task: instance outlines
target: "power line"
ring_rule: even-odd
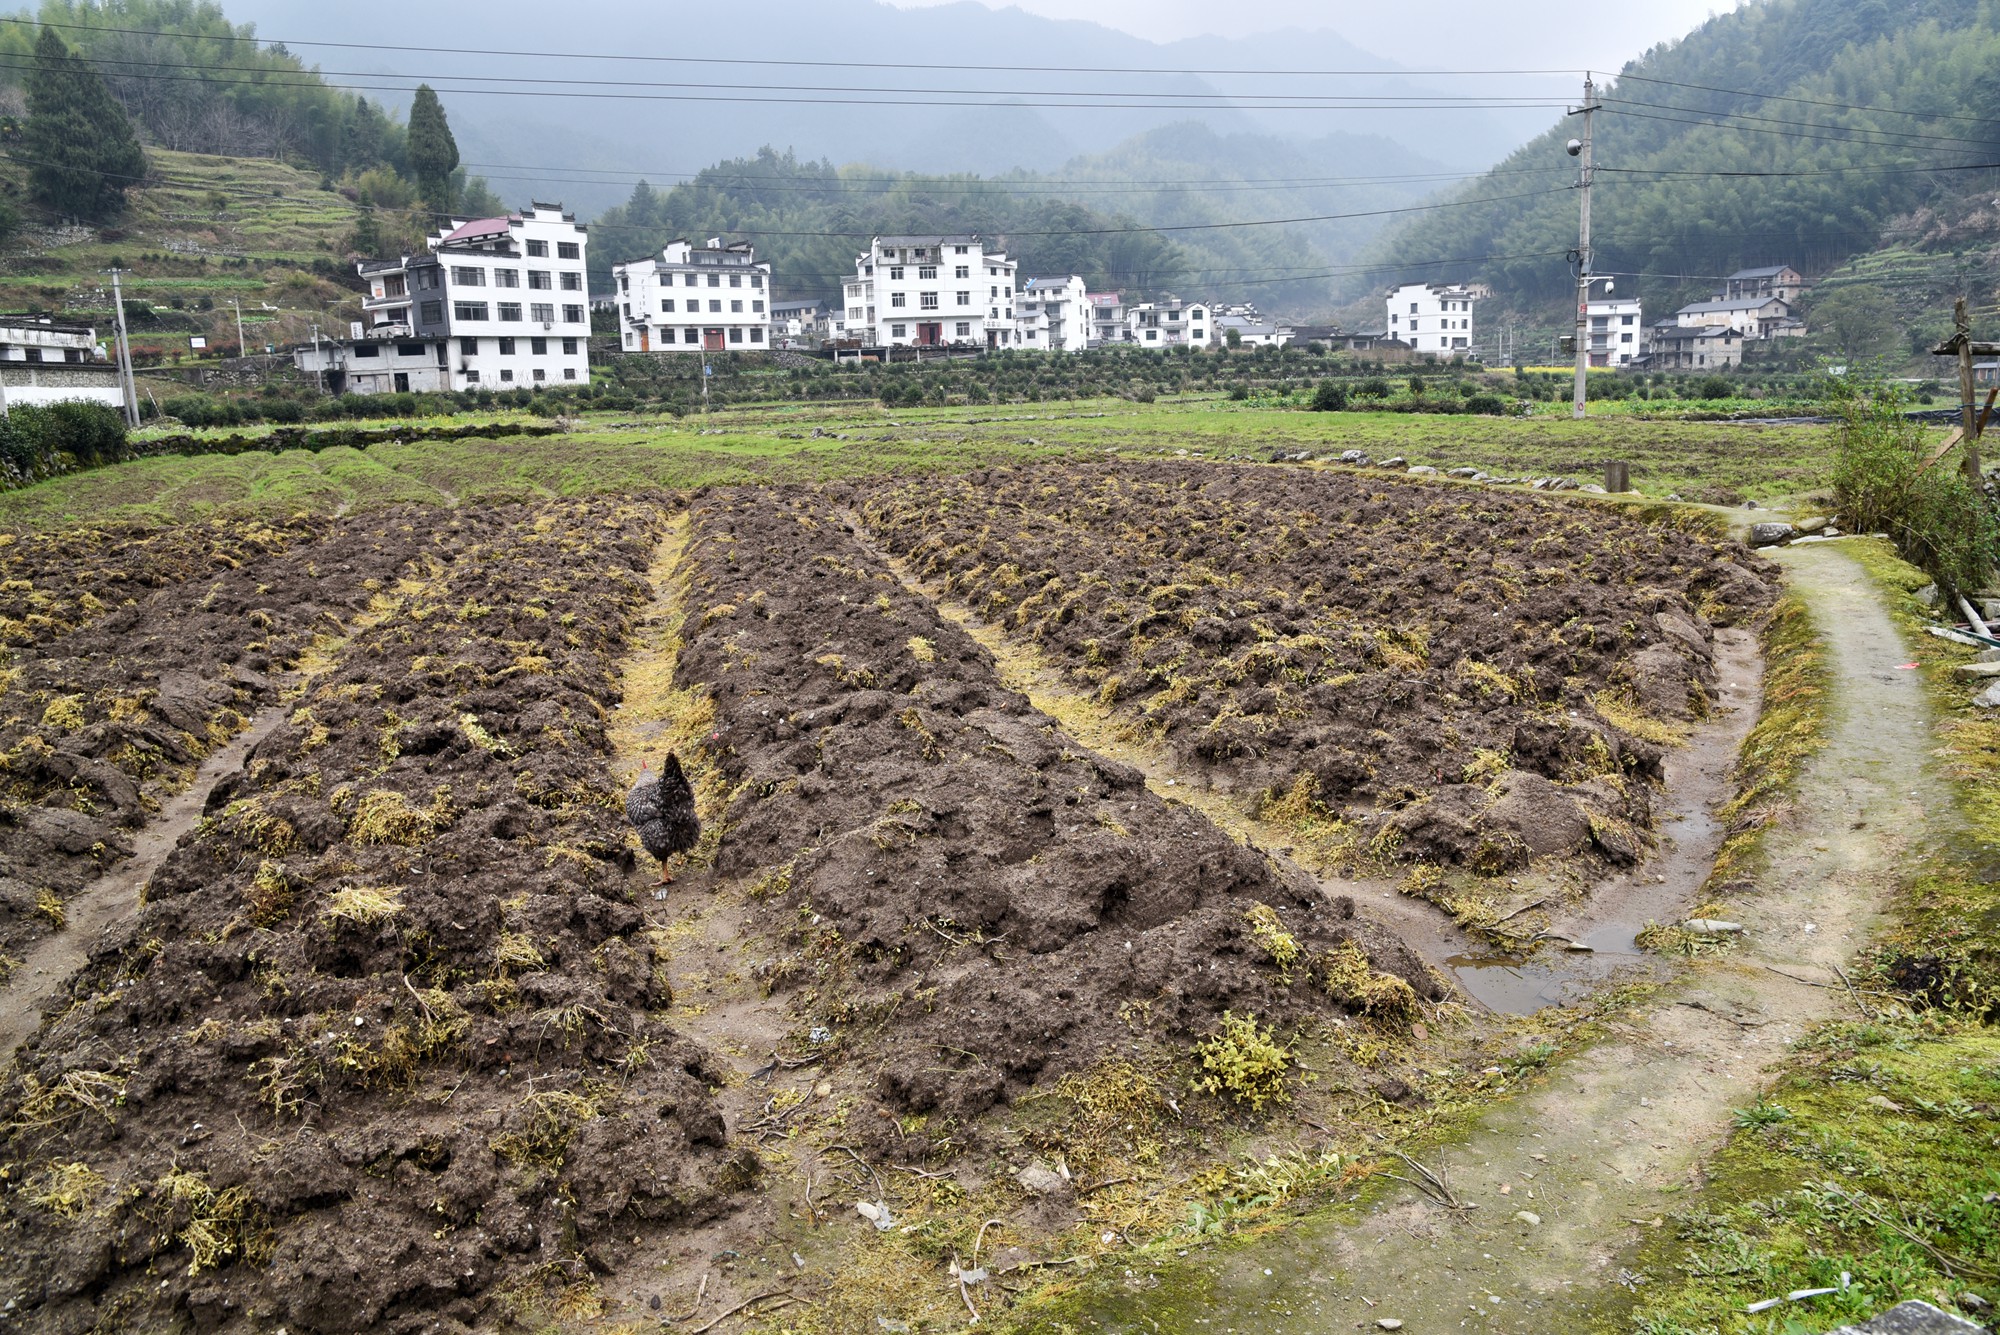
[[[1303,102],[1365,103],[1387,109],[1432,105],[1478,104],[1552,106],[1558,103],[1547,95],[1521,96],[1504,94],[1450,95],[1215,93],[1180,90],[1161,93],[1028,88],[928,87],[891,87],[803,84],[786,86],[793,92],[1025,97],[1086,97],[1103,99],[1162,98],[1283,104]],[[740,91],[763,88],[764,84],[560,78],[498,74],[469,75],[419,74],[403,71],[324,70],[317,67],[311,70],[261,72],[271,76],[252,80],[259,85],[282,87],[334,87],[329,78],[397,78],[429,83],[529,84],[567,88],[618,88]],[[152,59],[123,59],[95,55],[88,57],[94,65],[208,72],[216,67],[206,63]],[[490,88],[468,91],[498,91]]]
[[[1631,81],[1723,94],[1729,96],[1756,98],[1761,101],[1789,102],[1841,110],[1861,111],[1933,120],[1951,120],[1987,125],[2000,124],[1995,119],[1942,112],[1918,111],[1888,107],[1873,106],[1785,95],[1736,90],[1627,73],[1619,76],[1619,83]]]
[[[277,38],[232,34],[185,35],[185,40],[239,43],[263,47],[310,48],[549,59],[800,68],[823,68],[1034,73],[1137,74],[1182,76],[1309,77],[1364,77],[1387,78],[1479,76],[1567,76],[1583,72],[1578,69],[1438,69],[1418,70],[1258,69],[975,64],[732,58],[621,53],[529,51],[514,49],[442,47]],[[158,37],[183,35],[145,29],[53,22],[17,16],[0,18],[0,22],[51,27],[64,30]]]
[[[641,92],[599,92],[491,87],[456,87],[446,90],[457,96],[597,100],[676,103],[717,103],[763,105],[922,107],[985,109],[1198,110],[1234,109],[1255,111],[1480,110],[1563,106],[1562,101],[1467,103],[1415,103],[1411,102],[1270,104],[1257,101],[1258,95],[1243,95],[1221,103],[1160,101],[1078,102],[1041,99],[1034,101],[921,97],[801,97],[766,95]],[[119,79],[287,89],[324,88],[342,91],[408,93],[413,89],[399,84],[369,84],[327,81],[317,75],[288,81],[263,78],[225,78],[195,75],[125,73],[112,76]],[[0,69],[27,72],[32,64],[0,64]],[[1178,95],[1137,93],[1123,96],[1164,98]],[[397,74],[366,77],[401,78]]]

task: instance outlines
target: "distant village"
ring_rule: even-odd
[[[558,387],[588,384],[593,310],[612,315],[619,349],[627,354],[804,351],[839,360],[895,360],[1001,351],[1072,353],[1107,347],[1158,349],[1263,348],[1307,342],[1385,360],[1569,361],[1574,347],[1522,349],[1478,341],[1476,306],[1491,292],[1477,284],[1404,283],[1386,292],[1379,329],[1284,324],[1247,305],[1092,291],[1077,274],[1020,274],[1018,262],[976,234],[877,235],[857,257],[839,303],[779,299],[770,264],[747,242],[674,240],[654,256],[613,266],[611,291],[588,292],[588,227],[558,205],[537,203],[517,214],[455,223],[434,232],[421,253],[361,262],[362,316],[340,337],[330,331],[293,351],[297,367],[331,392],[359,394]],[[1714,371],[1739,366],[1750,351],[1806,332],[1795,311],[1805,280],[1791,265],[1774,265],[1730,274],[1719,292],[1649,324],[1638,300],[1605,277],[1590,283],[1586,312],[1589,365],[1621,370]],[[7,388],[18,401],[85,396],[122,404],[118,385],[84,385],[105,359],[93,328],[0,318],[0,361],[29,364],[31,384]]]

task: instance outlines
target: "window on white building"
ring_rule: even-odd
[[[969,247],[964,245],[959,245],[954,248],[954,253],[958,255],[965,255],[969,253]]]
[[[451,280],[454,284],[462,286],[485,286],[485,272],[482,268],[467,266],[453,266],[451,272]]]
[[[661,300],[661,313],[673,313],[675,310],[675,300],[670,298],[666,298]]]
[[[692,287],[698,285],[698,275],[690,272],[683,275],[684,286]]]
[[[577,372],[575,367],[569,367],[564,369],[563,375],[566,380],[573,380],[577,379]]]
[[[906,304],[906,294],[899,292],[891,294],[890,303],[892,307],[904,307]]]
[[[574,272],[563,272],[560,277],[560,287],[566,291],[583,291],[582,275]]]
[[[890,325],[891,338],[902,338],[906,336],[906,325],[899,323]]]
[[[521,303],[502,302],[497,304],[497,318],[503,322],[520,322],[523,318]]]
[[[559,242],[557,246],[558,258],[572,260],[581,259],[581,244],[577,242]]]
[[[960,265],[955,267],[955,278],[962,280],[970,278],[970,267],[966,265]]]
[[[764,286],[762,274],[751,274],[751,285],[754,290],[761,290]]]
[[[962,338],[970,336],[971,332],[971,326],[969,321],[961,321],[956,323],[955,330],[956,336]]]
[[[742,284],[742,276],[739,274],[731,274],[729,277],[729,286],[733,288],[739,288]]]
[[[530,339],[531,347],[531,355],[538,356],[546,356],[548,352],[548,342],[546,338],[536,337]]]
[[[544,258],[548,256],[548,242],[540,240],[529,240],[526,244],[526,252],[529,257]]]
[[[577,355],[578,349],[578,340],[574,338],[566,338],[562,340],[562,351],[565,356],[573,356]]]
[[[684,330],[684,342],[687,344],[695,344],[700,342],[700,332],[696,329],[691,327]]]
[[[528,285],[531,290],[553,290],[553,274],[549,271],[532,271],[528,271]]]
[[[480,340],[476,338],[465,338],[460,340],[460,347],[462,354],[469,356],[477,356],[480,351]]]
[[[488,317],[488,303],[459,301],[453,303],[453,316],[456,321],[485,321]]]
[[[761,327],[752,327],[749,332],[750,334],[750,341],[754,343],[762,343],[764,331]]]
[[[730,302],[730,309],[732,313],[741,313],[743,310],[743,303],[741,299],[732,299]]]
[[[708,303],[708,308],[711,313],[720,313],[722,308],[722,303],[720,299],[710,299]]]
[[[938,310],[939,301],[938,294],[934,292],[920,293],[920,309],[929,310]]]
[[[707,287],[715,288],[720,286],[720,276],[716,274],[709,274],[707,277]]]
[[[499,355],[514,355],[516,351],[516,339],[509,337],[504,337],[497,340],[498,346]]]
[[[918,276],[919,280],[935,280],[937,276],[937,265],[923,265],[919,267]]]
[[[539,368],[535,368],[532,372],[533,379],[538,382],[546,380],[546,370]]]
[[[889,279],[893,281],[899,281],[903,279],[904,275],[904,270],[902,266],[895,266],[890,268],[889,275]]]
[[[581,324],[587,322],[587,314],[583,306],[571,304],[563,306],[564,318],[565,323]]]
[[[553,324],[555,317],[555,308],[553,304],[543,303],[532,303],[530,309],[530,318],[538,323]]]
[[[494,286],[502,288],[518,288],[520,284],[520,271],[512,269],[503,269],[493,270]]]

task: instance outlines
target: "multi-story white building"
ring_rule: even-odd
[[[1402,284],[1388,293],[1385,310],[1388,336],[1406,342],[1416,353],[1430,357],[1449,357],[1469,352],[1473,342],[1473,306],[1476,299],[1469,288],[1454,284]]]
[[[1125,308],[1127,342],[1148,348],[1183,346],[1207,347],[1215,336],[1214,311],[1204,302],[1185,303],[1177,297],[1166,297],[1159,301],[1139,303]]]
[[[988,248],[978,235],[876,236],[869,251],[857,256],[855,278],[845,285],[845,316],[848,335],[865,337],[876,346],[965,347],[1005,348],[1015,346],[1016,262]]]
[[[1020,282],[1016,305],[1017,340],[1020,346],[1033,350],[1080,352],[1086,350],[1091,340],[1091,306],[1082,276],[1027,277]]]
[[[585,280],[587,228],[557,206],[537,202],[527,212],[454,224],[428,239],[428,253],[356,265],[369,290],[363,299],[363,318],[353,338],[335,352],[321,351],[321,364],[336,356],[346,364],[355,392],[414,390],[419,379],[446,389],[572,386],[588,383],[587,345],[590,329]],[[378,377],[363,367],[394,360],[407,368]],[[411,379],[419,363],[427,374]]]
[[[1590,366],[1625,368],[1647,353],[1648,344],[1641,303],[1637,296],[1617,293],[1614,279],[1601,278],[1592,280],[1586,304],[1588,335],[1587,351]]]
[[[1091,308],[1090,346],[1095,347],[1119,344],[1127,341],[1128,329],[1125,318],[1125,307],[1120,293],[1087,293],[1087,300]]]
[[[767,331],[770,326],[771,264],[757,262],[753,247],[746,242],[724,246],[718,238],[710,238],[704,247],[679,238],[665,245],[660,257],[613,266],[623,350],[639,352],[762,351],[768,347]]]

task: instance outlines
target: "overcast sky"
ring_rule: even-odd
[[[1330,29],[1364,49],[1407,68],[1589,68],[1613,71],[1657,42],[1682,36],[1714,13],[1735,9],[1737,0],[1648,0],[1644,3],[1573,4],[1547,0],[1324,0],[1256,0],[1252,3],[1219,4],[1214,0],[1013,0],[1018,7],[1046,17],[1089,20],[1145,38],[1168,41],[1212,33],[1230,37],[1284,28]],[[905,7],[952,2],[948,0],[889,0]],[[991,8],[1009,7],[1001,0],[980,0]]]

